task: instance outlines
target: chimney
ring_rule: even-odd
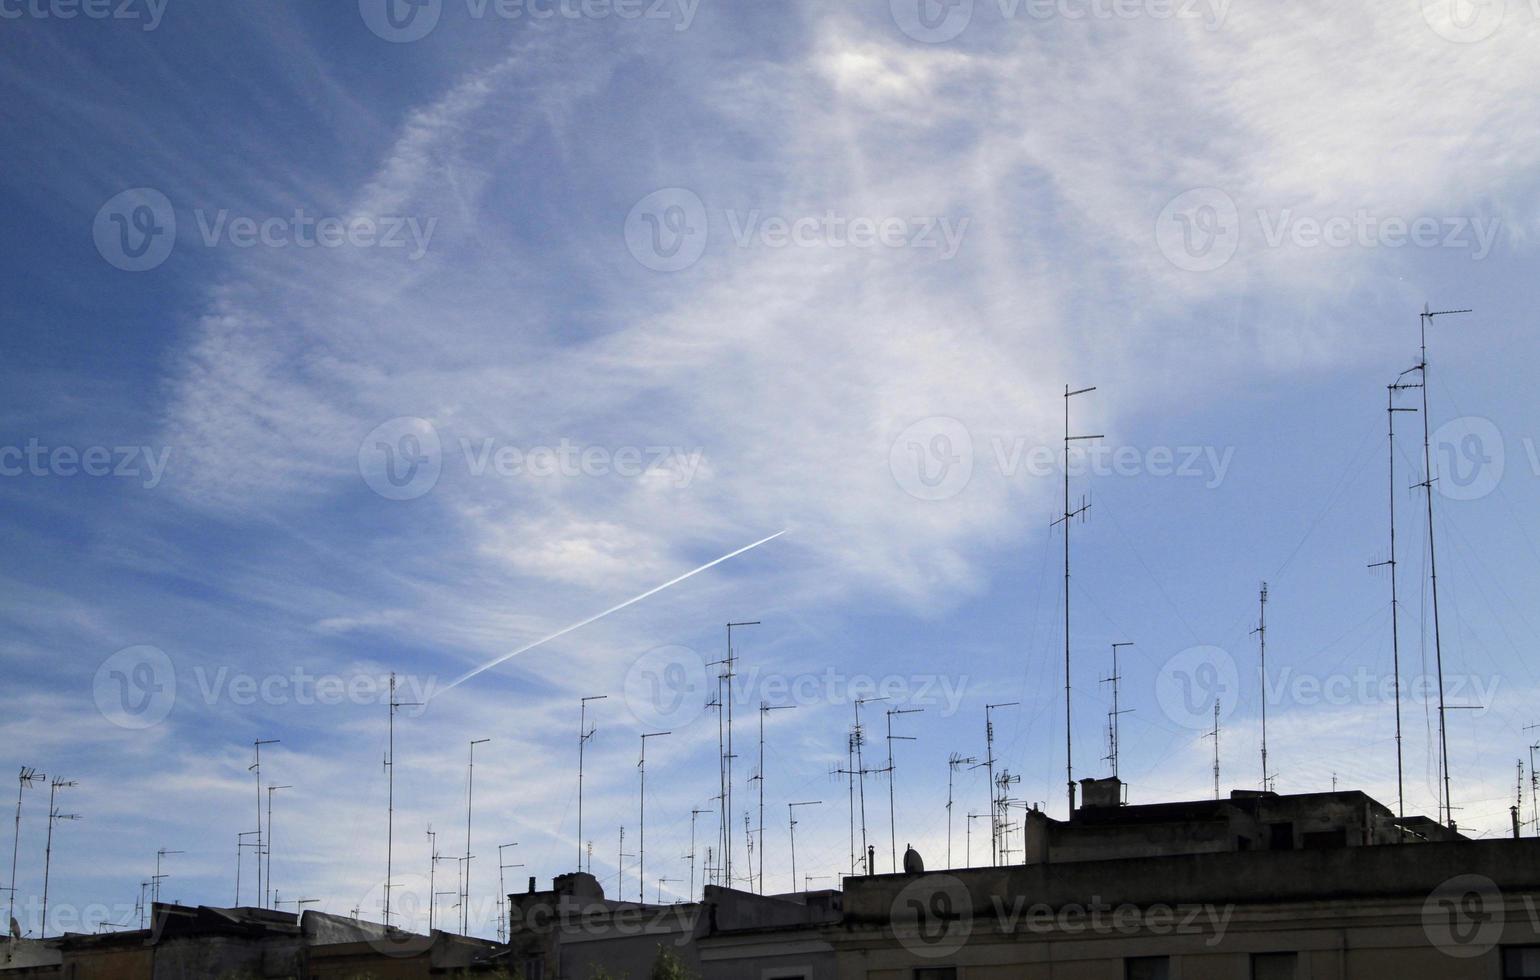
[[[1513,835],[1514,839],[1521,839],[1519,809],[1516,805],[1510,808]]]
[[[536,876],[531,875],[528,879],[528,893],[533,895],[536,891]]]

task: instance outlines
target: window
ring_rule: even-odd
[[[1540,977],[1540,947],[1531,946],[1529,947],[1508,947],[1503,950],[1504,980],[1535,980]]]
[[[1252,980],[1298,980],[1298,956],[1295,952],[1277,953],[1253,954],[1251,974]]]
[[[1143,957],[1125,959],[1125,980],[1169,980],[1170,974],[1169,957]]]
[[[956,980],[957,974],[955,967],[930,967],[928,968],[916,968],[913,972],[913,980]]]
[[[1270,824],[1268,828],[1270,837],[1270,850],[1294,850],[1294,827],[1292,822]]]

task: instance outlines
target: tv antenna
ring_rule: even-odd
[[[61,821],[73,821],[81,819],[81,814],[60,812],[55,805],[57,790],[76,787],[79,782],[72,780],[56,779],[52,781],[50,788],[49,813],[45,851],[45,867],[42,903],[42,919],[39,938],[46,938],[48,926],[47,916],[49,889],[49,877],[51,861],[51,840],[55,823]]]
[[[265,906],[264,899],[266,894],[264,890],[262,858],[264,853],[264,842],[266,838],[262,832],[263,825],[260,750],[263,745],[278,744],[280,739],[258,739],[253,741],[254,753],[254,763],[247,769],[254,774],[256,798],[256,823],[258,831],[257,870],[257,894],[259,906]]]
[[[1535,752],[1540,749],[1540,743],[1533,743],[1528,746],[1530,761],[1532,813],[1536,836],[1540,836],[1540,772],[1537,772],[1535,762]],[[1536,730],[1540,725],[1525,726],[1524,731]]]
[[[387,873],[384,885],[384,925],[388,928],[391,923],[391,901],[393,885],[393,793],[394,771],[394,719],[398,709],[404,706],[418,706],[420,702],[402,702],[397,699],[396,693],[397,689],[396,674],[392,671],[389,677],[388,716],[388,746],[384,766],[387,776]]]
[[[1391,613],[1396,733],[1397,779],[1398,789],[1398,819],[1404,820],[1405,813],[1403,734],[1400,679],[1398,573],[1396,523],[1397,506],[1395,417],[1399,412],[1417,412],[1415,408],[1399,407],[1395,404],[1396,394],[1400,391],[1421,388],[1422,384],[1409,384],[1400,380],[1417,368],[1413,368],[1401,375],[1396,382],[1387,386],[1387,404],[1389,455],[1389,529],[1390,551],[1387,561],[1371,564],[1369,568],[1388,567],[1391,585]]]
[[[639,868],[638,873],[639,893],[638,904],[645,904],[645,776],[646,772],[645,755],[648,739],[670,735],[671,731],[641,734],[640,739],[641,748],[638,768],[640,780],[639,799],[640,809],[639,818],[639,848],[638,852]]]
[[[15,833],[13,839],[13,856],[9,892],[9,920],[14,922],[14,915],[16,891],[16,873],[22,810],[23,793],[25,789],[46,781],[46,775],[29,766],[22,766],[19,771],[18,784],[18,799],[15,820]]]
[[[761,701],[759,712],[759,753],[758,772],[749,782],[758,782],[759,858],[757,892],[764,895],[764,871],[763,867],[764,851],[764,750],[765,746],[764,727],[766,715],[777,710],[792,710],[796,705],[771,705],[767,702]]]
[[[243,850],[249,848],[256,848],[256,844],[246,842],[245,838],[253,836],[259,833],[258,831],[237,832],[237,857],[236,880],[235,884],[236,890],[235,903],[234,907],[240,908],[241,882],[241,877],[243,858]]]
[[[996,795],[994,764],[996,760],[993,747],[994,739],[994,728],[992,720],[992,711],[997,709],[1018,706],[1021,702],[1010,702],[986,705],[986,758],[984,764],[987,770],[991,798],[989,815],[991,820],[991,866],[998,866],[998,841],[999,831],[997,814],[998,808]]]
[[[436,897],[440,893],[436,891],[436,870],[437,864],[446,859],[441,856],[437,847],[437,833],[429,823],[426,832],[430,845],[429,930],[430,936],[434,929]]]
[[[636,856],[624,851],[625,828],[622,824],[619,831],[618,863],[617,867],[618,875],[616,895],[618,900],[623,900],[624,888],[623,884],[624,878],[624,858]]]
[[[583,801],[584,779],[584,752],[586,744],[597,731],[596,727],[590,728],[586,720],[587,703],[608,699],[607,695],[583,697],[580,701],[580,725],[578,791],[577,812],[578,830],[577,841],[579,849],[578,868],[581,872],[583,865]]]
[[[461,903],[461,935],[468,935],[470,883],[469,873],[473,856],[471,852],[474,760],[474,750],[477,745],[489,743],[491,738],[469,740],[469,752],[467,776],[467,830]]]
[[[1072,443],[1102,439],[1103,435],[1070,435],[1070,398],[1096,391],[1095,386],[1072,391],[1066,384],[1064,397],[1065,401],[1064,466],[1063,479],[1063,513],[1053,524],[1064,524],[1064,611],[1066,738],[1066,770],[1068,805],[1068,819],[1072,819],[1076,801],[1076,787],[1073,774],[1071,695],[1070,572],[1070,528],[1076,517],[1084,521],[1091,505],[1084,497],[1079,507],[1072,511],[1070,499],[1070,456]]]
[[[1214,796],[1215,800],[1219,800],[1221,796],[1220,783],[1220,765],[1221,703],[1217,698],[1214,705],[1214,729],[1202,737],[1206,739],[1211,737],[1214,741],[1214,761],[1213,766]]]
[[[734,696],[733,683],[736,676],[736,663],[737,657],[733,643],[733,630],[761,625],[760,620],[726,623],[727,650],[725,659],[709,666],[722,666],[722,673],[718,676],[719,692],[717,705],[719,716],[719,739],[721,794],[720,820],[722,879],[728,887],[732,886],[731,814],[732,810],[732,760],[736,757],[733,750],[733,706]],[[725,730],[723,717],[725,708]]]
[[[696,866],[697,855],[696,850],[696,824],[698,816],[704,813],[710,813],[710,809],[692,808],[691,815],[691,840],[690,849],[686,857],[690,863],[690,878],[689,883],[691,900],[693,901],[695,894]]]
[[[185,854],[185,850],[175,850],[162,848],[157,851],[156,858],[156,872],[152,880],[153,903],[159,903],[160,882],[170,875],[161,873],[162,860],[167,856]]]
[[[796,816],[796,808],[817,805],[821,805],[823,801],[804,801],[800,802],[788,803],[789,831],[790,840],[791,862],[792,891],[795,892],[797,882],[795,852],[795,828],[798,823]]]
[[[1431,454],[1431,434],[1428,398],[1429,379],[1428,375],[1427,336],[1428,327],[1439,317],[1472,313],[1471,309],[1459,310],[1431,311],[1426,304],[1420,320],[1421,351],[1419,364],[1414,370],[1418,371],[1421,381],[1423,426],[1424,430],[1424,482],[1420,485],[1426,490],[1427,535],[1434,629],[1436,667],[1438,674],[1439,706],[1439,736],[1445,822],[1452,830],[1455,826],[1450,788],[1447,731],[1447,713],[1442,655],[1433,507],[1433,485],[1437,480]]]
[[[971,868],[971,828],[974,820],[981,819],[988,817],[992,818],[992,814],[985,814],[983,815],[969,812],[966,816],[965,823],[965,861]],[[993,806],[993,799],[990,804]]]
[[[861,708],[864,704],[886,701],[890,698],[885,697],[861,698],[855,699],[854,704],[855,726],[853,730],[856,759],[857,777],[859,782],[860,819],[861,829],[862,853],[867,856],[867,875],[875,873],[870,866],[870,858],[871,846],[868,841],[864,792],[865,775],[881,770],[866,770],[864,764],[863,749],[865,742],[864,728],[860,719]]]
[[[889,779],[890,797],[890,847],[893,870],[896,875],[899,868],[896,851],[896,823],[895,790],[896,763],[893,751],[894,740],[916,741],[916,737],[896,736],[892,733],[893,716],[924,712],[924,708],[894,708],[886,711],[888,759],[886,770]]]
[[[503,853],[506,849],[519,846],[517,842],[498,845],[499,873],[499,894],[497,905],[499,912],[499,919],[498,934],[500,941],[508,942],[508,919],[505,908],[507,901],[506,887],[503,872],[508,869],[525,867],[524,863],[505,863],[503,859]]]
[[[973,757],[963,757],[958,753],[953,752],[949,757],[948,788],[948,797],[946,806],[948,823],[947,852],[947,862],[948,868],[953,867],[952,856],[952,821],[953,799],[953,781],[956,771],[960,768],[976,767],[977,759]]]
[[[1262,790],[1267,791],[1270,777],[1268,764],[1267,741],[1267,711],[1268,689],[1266,666],[1266,609],[1269,595],[1268,584],[1263,582],[1260,589],[1260,611],[1259,626],[1251,632],[1259,637],[1260,659],[1260,670],[1262,686],[1261,699],[1261,736]],[[1219,728],[1216,722],[1216,733]]]
[[[290,785],[268,785],[267,790],[267,837],[266,860],[266,876],[267,884],[270,894],[277,894],[273,891],[271,873],[271,860],[274,842],[272,810],[273,794],[277,791],[294,787]]]
[[[1117,642],[1111,644],[1112,658],[1112,674],[1102,681],[1111,685],[1112,697],[1111,709],[1108,714],[1108,754],[1104,760],[1110,762],[1112,778],[1119,779],[1119,740],[1120,730],[1119,721],[1121,714],[1132,713],[1134,709],[1119,709],[1119,696],[1121,677],[1119,666],[1119,649],[1134,646],[1133,642]]]

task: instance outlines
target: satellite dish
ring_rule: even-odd
[[[904,856],[904,872],[907,874],[916,874],[923,873],[925,869],[923,860],[917,851],[910,845],[906,845],[906,852]]]

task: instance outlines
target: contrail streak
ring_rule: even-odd
[[[470,671],[428,697],[429,701],[471,679],[518,656],[624,609],[716,566],[763,545],[785,534],[788,530],[784,529],[716,559],[586,619],[582,620],[506,654]]]

